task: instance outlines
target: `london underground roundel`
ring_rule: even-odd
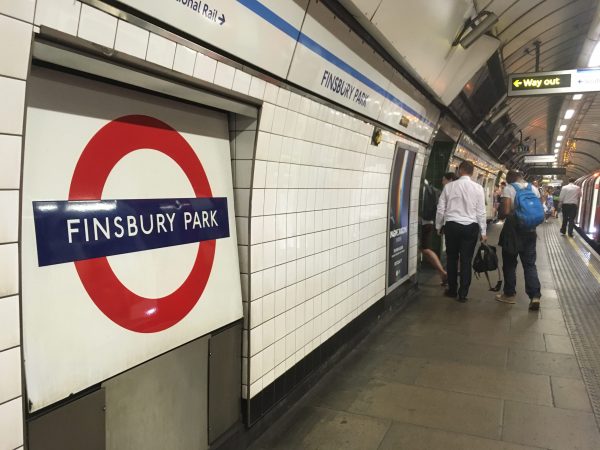
[[[187,175],[197,197],[212,198],[211,189],[202,165],[193,150],[181,135],[166,124],[148,116],[126,116],[110,122],[95,135],[83,151],[72,179],[69,195],[69,201],[85,200],[101,197],[105,181],[115,164],[126,155],[141,148],[154,148],[173,159]],[[211,271],[215,252],[215,240],[208,240],[199,245],[197,255],[191,272],[183,284],[174,292],[162,298],[152,299],[139,296],[125,287],[115,275],[105,257],[76,261],[75,265],[79,276],[90,297],[102,312],[118,324],[133,331],[146,332],[162,331],[181,320],[193,307],[201,296]]]
[[[215,255],[215,239],[229,236],[226,198],[214,198],[205,172],[195,152],[178,132],[158,119],[142,115],[130,115],[113,120],[100,129],[91,139],[81,154],[74,171],[67,201],[33,201],[39,266],[70,262],[74,263],[79,277],[91,299],[104,314],[120,326],[136,332],[157,332],[169,328],[184,318],[200,299],[210,275]],[[179,199],[119,199],[101,200],[106,180],[117,163],[130,153],[142,149],[155,149],[170,158],[184,171],[197,198]],[[161,298],[148,298],[135,294],[122,283],[111,268],[106,256],[182,244],[199,241],[196,258],[187,279],[173,292]]]
[[[45,68],[33,68],[29,84],[23,163],[21,269],[22,289],[23,345],[29,409],[33,412],[242,318],[243,311],[233,204],[233,189],[227,114],[220,112]]]

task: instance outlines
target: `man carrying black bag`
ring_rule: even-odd
[[[497,301],[512,304],[516,303],[516,278],[517,256],[522,261],[525,281],[525,290],[530,299],[529,310],[540,310],[541,289],[536,266],[536,244],[537,238],[535,227],[544,220],[544,214],[539,192],[535,187],[525,181],[520,173],[516,171],[509,171],[507,175],[507,185],[503,193],[502,202],[503,206],[502,210],[506,218],[499,240],[499,244],[502,248],[504,284],[504,292],[495,296]]]
[[[459,166],[459,177],[456,181],[446,184],[439,199],[436,215],[436,230],[441,233],[443,228],[446,240],[448,287],[444,295],[456,299],[460,302],[466,302],[471,280],[471,265],[478,238],[484,243],[487,239],[486,230],[487,226],[486,221],[485,196],[483,187],[471,179],[475,168],[470,161],[463,161]],[[458,282],[458,268],[460,262],[460,286]]]

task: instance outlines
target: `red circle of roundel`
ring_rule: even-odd
[[[69,200],[100,200],[106,180],[118,161],[130,153],[140,149],[151,149],[159,151],[174,160],[184,172],[189,180],[197,197],[212,197],[210,186],[202,165],[193,149],[177,131],[158,119],[141,115],[129,115],[113,120],[99,130],[85,147],[76,166],[70,185]],[[163,331],[183,319],[197,303],[205,288],[211,271],[215,253],[215,240],[199,242],[198,251],[191,272],[181,286],[169,295],[156,299],[139,296],[124,286],[112,270],[106,257],[78,261],[74,263],[79,277],[90,298],[107,317],[117,324],[134,332],[147,333]]]

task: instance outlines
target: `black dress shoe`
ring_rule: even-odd
[[[463,303],[467,302],[468,298],[467,300],[467,297],[459,297],[458,296],[457,301]]]
[[[444,292],[444,296],[452,298],[456,298],[457,297],[457,293],[455,291],[454,293],[449,290],[445,290]]]

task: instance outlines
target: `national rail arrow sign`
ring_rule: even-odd
[[[513,74],[509,75],[508,86],[508,97],[562,94],[592,92],[600,91],[600,68],[591,68],[589,69],[578,69],[561,71],[518,74]]]

